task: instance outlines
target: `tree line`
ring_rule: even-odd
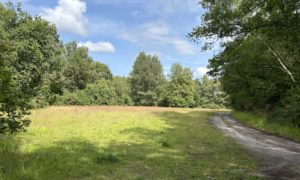
[[[84,47],[79,47],[76,42],[71,42],[65,43],[61,42],[55,26],[46,21],[39,16],[33,17],[22,10],[20,5],[15,5],[11,3],[4,4],[0,2],[0,133],[23,131],[29,126],[30,120],[27,118],[32,108],[37,108],[52,105],[126,105],[149,106],[186,107],[205,107],[212,108],[225,107],[227,96],[222,92],[220,83],[205,76],[201,79],[194,79],[192,71],[188,68],[183,67],[179,64],[173,64],[169,75],[165,76],[163,72],[163,68],[158,57],[149,55],[143,52],[139,54],[133,66],[132,71],[128,77],[123,77],[113,76],[108,66],[98,61],[93,60],[88,53],[88,49]]]
[[[219,82],[210,79],[206,76],[200,79],[193,79],[193,73],[189,68],[185,68],[177,63],[172,65],[170,73],[167,78],[163,73],[163,68],[158,57],[156,56],[148,55],[144,52],[141,52],[136,59],[129,77],[108,76],[111,78],[101,78],[91,83],[88,83],[85,88],[72,90],[65,88],[64,93],[60,96],[56,96],[56,100],[54,104],[65,105],[125,105],[148,106],[181,107],[196,107],[215,108],[226,107],[226,95],[222,92],[221,87]]]
[[[260,0],[249,0],[245,1],[227,0],[204,0],[200,3],[207,11],[202,18],[203,24],[195,28],[189,35],[190,38],[196,41],[203,38],[209,39],[203,49],[211,48],[216,39],[221,40],[221,52],[210,60],[210,70],[209,74],[220,79],[225,91],[229,96],[231,106],[236,109],[246,111],[267,113],[270,121],[300,127],[300,23],[300,1],[296,0],[285,1],[279,0],[268,1]]]

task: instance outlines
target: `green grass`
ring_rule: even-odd
[[[51,107],[43,109],[35,110],[31,116],[32,123],[27,133],[22,133],[15,135],[0,135],[0,179],[31,179],[135,179],[257,179],[254,174],[256,170],[256,162],[239,146],[231,140],[223,136],[210,125],[208,121],[211,112],[197,109],[142,108],[135,107]]]
[[[243,123],[251,127],[275,134],[292,139],[296,141],[300,142],[300,129],[292,126],[278,124],[278,123],[270,121],[269,122],[265,114],[254,114],[246,112],[239,112],[235,111],[233,112],[232,113],[233,117]]]

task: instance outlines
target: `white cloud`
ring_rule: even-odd
[[[95,52],[112,53],[116,52],[115,51],[115,47],[109,42],[98,42],[94,43],[90,41],[89,41],[82,43],[83,42],[78,43],[78,46],[83,46],[88,48],[90,50],[88,51]]]
[[[133,5],[137,5],[141,8],[143,13],[145,13],[149,15],[171,15],[175,13],[182,12],[196,12],[200,10],[201,9],[200,5],[198,5],[199,0],[151,0],[150,4],[149,1],[145,0],[95,0],[96,3],[103,4],[120,4]]]
[[[142,24],[136,27],[129,30],[125,30],[125,32],[121,34],[120,38],[139,45],[143,47],[143,48],[151,46],[159,47],[164,46],[170,45],[174,48],[181,54],[187,55],[191,55],[195,54],[195,47],[191,45],[188,41],[177,36],[176,34],[177,33],[172,31],[168,24],[163,21],[158,21],[154,22],[150,22]]]
[[[125,31],[120,37],[121,37],[121,39],[129,41],[135,43],[144,43],[145,41],[148,43],[155,43],[153,44],[161,43],[161,41],[164,41],[166,35],[168,35],[170,30],[167,24],[162,21],[158,21],[156,22],[151,22],[142,24],[137,26],[137,27],[126,30]]]
[[[102,4],[141,4],[145,2],[145,0],[93,0],[97,3]]]
[[[10,0],[11,2],[15,3],[22,2],[20,3],[25,3],[29,1],[30,0]],[[3,2],[7,2],[9,1],[5,1]],[[0,0],[0,2],[1,2],[1,1]]]
[[[116,21],[99,16],[94,16],[90,17],[89,18],[88,29],[89,35],[98,35],[102,34],[102,35],[115,37],[115,36],[121,32],[124,27],[125,25],[126,24],[120,21]]]
[[[194,12],[199,11],[200,7],[198,4],[199,0],[152,0],[155,2],[151,3],[146,3],[147,10],[149,14],[166,15],[171,15],[175,13],[182,12]]]
[[[195,48],[186,41],[181,39],[172,39],[170,43],[174,45],[177,50],[182,54],[189,55],[194,55],[196,50],[195,49]]]
[[[42,8],[42,17],[56,25],[59,31],[77,34],[83,36],[87,35],[87,19],[84,15],[87,9],[86,4],[86,3],[80,0],[59,0],[57,6],[53,8]]]
[[[199,67],[198,69],[197,67],[195,74],[197,75],[195,76],[201,77],[205,75],[206,75],[206,74],[209,70],[205,67]]]

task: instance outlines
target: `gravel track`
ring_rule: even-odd
[[[260,167],[260,175],[267,179],[300,179],[300,144],[283,138],[272,135],[266,133],[246,126],[238,122],[231,117],[229,113],[218,113],[211,118],[211,122],[215,127],[221,131],[227,136],[233,138],[236,142],[240,144],[252,154],[258,160]]]

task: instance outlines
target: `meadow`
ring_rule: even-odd
[[[62,106],[34,110],[30,117],[32,122],[27,132],[13,135],[0,135],[0,179],[131,179],[257,179],[255,173],[257,169],[256,161],[238,145],[213,128],[209,122],[209,118],[215,110],[173,108],[143,107],[98,107]]]

